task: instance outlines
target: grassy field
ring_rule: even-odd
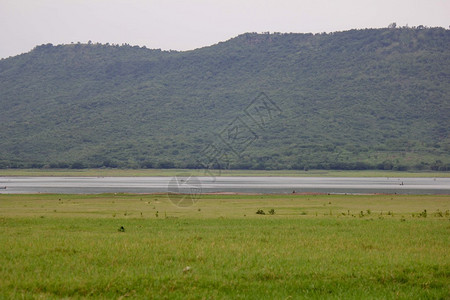
[[[332,170],[312,170],[308,171],[288,170],[274,170],[270,171],[258,170],[214,170],[210,172],[205,172],[205,170],[171,169],[0,169],[0,176],[84,176],[86,177],[91,176],[96,177],[100,176],[107,177],[111,176],[116,177],[168,176],[175,176],[181,173],[185,174],[188,173],[194,176],[280,176],[307,177],[450,177],[450,172],[432,172],[428,171],[418,172],[396,171],[368,170],[352,170],[348,171]]]
[[[165,195],[108,194],[100,195],[42,195],[0,195],[0,298],[83,298],[87,297],[108,298],[219,299],[226,298],[295,299],[302,298],[333,299],[415,299],[448,299],[450,295],[450,196],[358,195],[202,195],[189,208],[179,208]],[[265,215],[255,213],[259,210],[265,211]]]

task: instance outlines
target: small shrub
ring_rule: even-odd
[[[438,209],[436,213],[434,214],[436,218],[437,217],[442,217],[445,215]]]
[[[121,225],[118,229],[118,232],[125,232],[125,228],[122,226]]]
[[[265,214],[264,210],[260,209],[258,209],[256,213],[256,214],[265,215]]]
[[[269,214],[272,215],[276,214],[275,213],[275,210],[273,208],[269,210]]]

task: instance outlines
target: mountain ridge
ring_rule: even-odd
[[[441,28],[353,30],[328,34],[265,34],[247,33],[214,45],[189,51],[164,51],[127,45],[119,46],[96,44],[42,45],[25,54],[0,60],[0,167],[217,167],[271,169],[331,168],[342,169],[378,168],[387,169],[449,169],[450,81],[450,32]],[[279,107],[280,111],[245,149],[237,153],[222,143],[221,133],[237,118],[248,116],[243,112],[262,92]],[[215,160],[206,160],[204,150],[218,142]]]

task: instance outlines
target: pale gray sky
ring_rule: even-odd
[[[339,31],[357,28],[373,28],[386,27],[391,21],[401,25],[418,26],[416,25],[450,27],[450,0],[269,0],[224,0],[220,1],[194,0],[181,1],[169,0],[0,0],[0,58],[27,52],[37,45],[48,43],[58,44],[92,40],[93,42],[126,43],[154,48],[182,50],[188,50],[210,45],[223,41],[245,32],[326,32]]]

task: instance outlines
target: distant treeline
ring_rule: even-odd
[[[445,171],[450,171],[450,164],[443,164],[440,160],[433,163],[428,163],[422,162],[416,165],[411,166],[403,165],[390,161],[385,161],[375,165],[364,162],[329,162],[313,164],[294,164],[286,168],[284,164],[272,165],[265,165],[260,163],[256,164],[248,163],[232,163],[226,166],[218,165],[211,165],[210,168],[216,169],[220,169],[224,168],[228,169],[245,170],[304,170],[306,171],[310,169],[323,170],[374,170],[415,171],[422,170]],[[67,163],[52,163],[48,164],[38,163],[10,162],[0,162],[0,169],[75,169],[98,168],[120,168],[143,169],[170,169],[174,168],[181,169],[203,169],[205,166],[201,163],[197,163],[179,164],[167,161],[161,162],[143,162],[140,164],[135,164],[129,165],[118,162],[88,163],[79,162]]]

